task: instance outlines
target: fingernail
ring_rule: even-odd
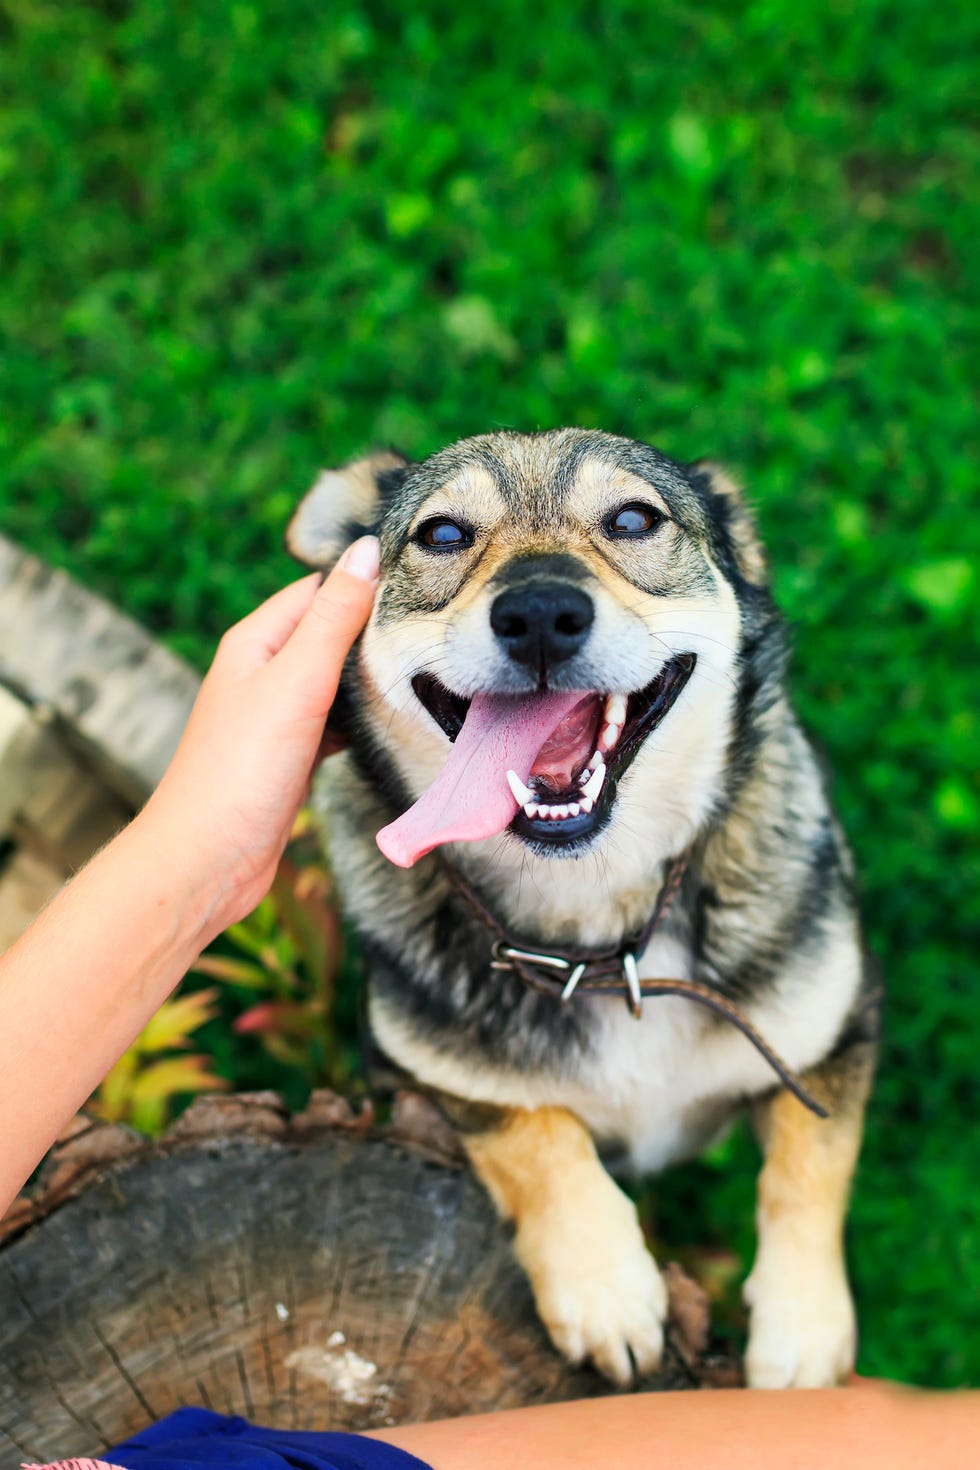
[[[364,536],[353,543],[343,554],[338,563],[338,568],[350,575],[369,582],[376,581],[379,575],[380,555],[378,538],[371,536]]]

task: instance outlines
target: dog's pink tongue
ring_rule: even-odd
[[[519,808],[505,776],[511,769],[526,783],[537,753],[558,725],[583,698],[582,692],[556,692],[522,696],[478,694],[473,698],[461,730],[438,777],[408,811],[376,835],[380,851],[396,865],[407,868],[439,844],[455,841],[475,841],[503,832]]]

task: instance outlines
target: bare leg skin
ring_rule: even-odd
[[[757,1206],[758,1247],[754,1267],[744,1289],[751,1311],[746,1377],[750,1388],[825,1387],[843,1382],[853,1366],[856,1347],[855,1315],[844,1262],[843,1231],[850,1186],[860,1146],[864,1108],[872,1077],[871,1048],[857,1046],[807,1076],[815,1094],[831,1108],[830,1118],[818,1119],[784,1089],[755,1107],[755,1119],[766,1158],[758,1183]]]
[[[604,1375],[624,1387],[633,1381],[634,1367],[641,1375],[655,1370],[661,1359],[667,1298],[661,1275],[643,1240],[634,1205],[604,1170],[588,1131],[574,1115],[561,1108],[501,1111],[499,1123],[486,1131],[465,1135],[463,1140],[474,1167],[503,1217],[515,1221],[515,1251],[530,1279],[538,1311],[556,1347],[574,1363],[589,1357]]]

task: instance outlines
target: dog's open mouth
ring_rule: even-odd
[[[575,691],[544,691],[524,696],[481,694],[469,701],[451,692],[430,673],[416,674],[412,685],[421,704],[455,745],[441,774],[409,811],[377,835],[380,848],[392,861],[408,867],[441,842],[482,839],[508,829],[533,843],[572,846],[592,835],[609,817],[619,780],[647,738],[666,716],[695,668],[695,654],[683,654],[669,661],[647,687],[628,695]]]

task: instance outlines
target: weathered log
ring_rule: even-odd
[[[13,942],[68,876],[123,825],[156,785],[181,735],[199,682],[196,673],[110,604],[0,537],[0,950]]]
[[[195,1403],[278,1426],[360,1428],[610,1392],[591,1369],[570,1367],[553,1351],[536,1317],[528,1286],[489,1201],[461,1162],[453,1138],[421,1099],[404,1100],[385,1131],[330,1094],[316,1094],[307,1112],[289,1120],[275,1096],[201,1100],[162,1141],[152,1145],[123,1129],[79,1124],[48,1164],[38,1190],[7,1216],[0,1264],[0,1462],[97,1452],[181,1404]],[[687,1387],[732,1380],[732,1368],[706,1357],[707,1308],[698,1288],[672,1269],[673,1319],[663,1371],[648,1387]]]
[[[82,588],[66,574],[52,568],[0,536],[0,682],[33,707],[50,711],[71,743],[119,795],[133,803],[141,802],[163,774],[189,713],[199,681],[191,669],[108,602]]]

